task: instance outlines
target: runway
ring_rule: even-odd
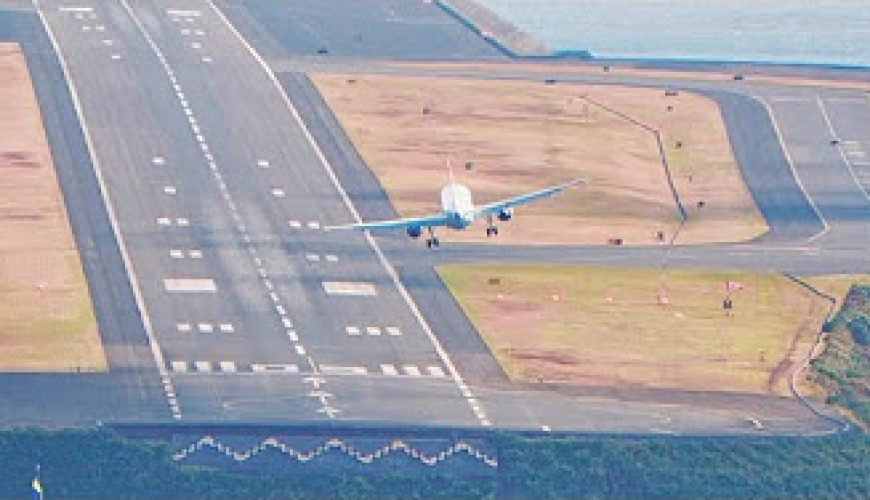
[[[353,26],[327,24],[329,9],[343,2],[292,4],[253,3],[227,8],[228,20],[208,2],[155,0],[49,0],[38,3],[71,81],[73,97],[67,96],[62,74],[32,14],[20,12],[30,27],[14,35],[43,44],[28,53],[28,62],[45,60],[46,71],[34,73],[41,106],[63,114],[46,120],[56,164],[76,174],[60,174],[110,358],[111,371],[103,375],[10,375],[3,401],[21,408],[3,415],[3,422],[68,423],[104,419],[210,422],[357,422],[679,433],[758,432],[751,420],[759,420],[770,433],[823,432],[833,427],[792,400],[750,396],[661,394],[567,393],[561,387],[512,387],[431,267],[437,263],[486,259],[658,264],[663,248],[518,248],[457,244],[429,254],[405,239],[322,231],[325,225],[395,215],[386,196],[302,71],[309,64],[385,68],[364,58],[423,59],[496,58],[489,46],[429,7],[385,0]],[[680,265],[777,269],[803,273],[854,272],[870,267],[861,242],[862,190],[854,184],[867,138],[861,135],[864,112],[836,104],[849,92],[823,90],[816,117],[792,129],[792,104],[775,100],[805,89],[681,81],[678,85],[712,94],[721,104],[744,176],[772,228],[770,235],[743,245],[674,248],[667,258]],[[47,416],[44,410],[54,396],[53,380],[66,394]],[[843,140],[840,151],[829,144],[828,120]],[[631,78],[636,85],[671,85],[677,82]],[[274,68],[285,70],[273,75],[260,57],[260,48]],[[812,175],[818,163],[837,175]],[[451,42],[443,46],[418,42],[434,37]],[[27,398],[28,387],[43,390],[41,399]],[[282,23],[305,27],[279,33]],[[330,54],[315,54],[324,43]],[[397,44],[404,32],[412,41]],[[302,6],[311,17],[300,20]],[[598,79],[577,75],[578,82]]]

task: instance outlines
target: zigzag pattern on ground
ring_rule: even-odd
[[[214,449],[238,462],[243,462],[268,449],[276,449],[301,463],[305,463],[332,450],[338,450],[353,458],[363,464],[369,464],[394,452],[401,452],[427,466],[434,466],[452,456],[459,453],[464,453],[481,461],[484,465],[494,468],[498,467],[498,460],[463,441],[459,441],[444,450],[432,455],[425,454],[401,440],[393,440],[389,444],[379,448],[370,453],[354,447],[337,438],[333,438],[326,441],[321,445],[307,451],[299,451],[287,445],[272,437],[264,439],[258,444],[245,450],[237,451],[207,434],[195,442],[173,454],[172,459],[178,461],[183,460],[206,447]]]

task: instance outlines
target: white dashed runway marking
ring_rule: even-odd
[[[168,186],[164,186],[163,191],[164,193],[169,195],[173,195],[177,194],[177,189],[175,186],[167,185]]]
[[[299,371],[298,366],[294,364],[252,364],[251,367],[252,371],[256,373],[272,372],[273,373],[298,373]]]
[[[367,368],[363,366],[349,366],[327,365],[321,365],[320,369],[324,374],[333,375],[366,375],[368,372]]]

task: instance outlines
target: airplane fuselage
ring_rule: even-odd
[[[441,195],[442,213],[449,217],[448,223],[448,227],[459,230],[464,229],[473,223],[475,218],[475,210],[472,198],[471,192],[466,186],[455,183],[452,183],[441,189]]]

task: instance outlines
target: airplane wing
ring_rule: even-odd
[[[525,204],[538,199],[551,196],[577,184],[585,182],[584,178],[578,178],[568,182],[553,186],[533,192],[483,205],[476,207],[476,211],[477,215],[488,215],[495,214],[504,209],[519,205]]]
[[[416,227],[420,228],[427,227],[442,226],[448,224],[449,216],[442,214],[428,216],[369,222],[325,227],[324,230],[340,230],[353,229],[358,230],[399,228]]]

